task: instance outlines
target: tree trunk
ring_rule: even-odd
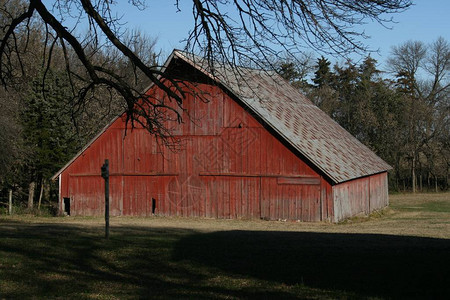
[[[50,184],[49,182],[45,182],[44,184],[43,199],[45,200],[49,200],[50,198]]]
[[[420,191],[422,194],[423,190],[423,177],[421,173],[419,176]]]
[[[435,191],[437,194],[438,190],[438,182],[436,174],[435,176]]]
[[[35,191],[35,187],[36,185],[34,181],[33,181],[29,184],[29,188],[28,203],[28,208],[31,209],[33,208],[34,195]]]
[[[400,164],[399,160],[400,160],[399,156],[397,154],[395,164],[395,169],[396,185],[397,191],[399,191],[401,190],[400,185],[401,178],[400,173]]]
[[[44,181],[42,178],[41,183],[41,185],[39,197],[38,204],[38,210],[40,210],[41,204],[42,199],[44,190]]]
[[[445,187],[447,190],[450,184],[450,177],[447,171],[446,182],[446,187]]]
[[[12,215],[12,189],[10,189],[9,192],[9,202],[8,209],[9,215]]]
[[[412,160],[411,176],[412,178],[412,192],[415,193],[416,193],[416,183],[415,166],[415,155],[413,155]]]

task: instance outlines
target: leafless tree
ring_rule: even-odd
[[[415,193],[416,187],[416,169],[421,160],[421,155],[426,154],[432,170],[437,166],[436,159],[430,157],[439,153],[445,153],[445,143],[440,142],[449,138],[450,116],[450,43],[441,37],[429,45],[416,41],[409,41],[399,46],[392,48],[392,53],[388,63],[391,67],[391,71],[398,76],[402,91],[408,104],[407,132],[405,132],[405,145],[408,150],[408,156],[411,166],[412,187]],[[447,167],[443,175],[448,177],[448,165]]]
[[[60,50],[73,90],[77,106],[83,106],[98,88],[103,88],[112,95],[118,95],[124,99],[129,120],[132,125],[139,123],[152,133],[164,139],[171,136],[164,124],[167,119],[167,113],[176,115],[175,121],[181,122],[182,105],[185,93],[176,79],[166,77],[160,66],[148,63],[146,55],[133,48],[131,40],[126,38],[126,28],[114,12],[115,0],[64,0],[44,1],[38,0],[18,1],[1,0],[0,11],[3,25],[0,40],[0,80],[6,88],[14,79],[26,71],[22,59],[22,53],[29,51],[28,36],[36,22],[44,28],[42,65],[49,67],[56,54]],[[358,29],[368,21],[375,21],[385,26],[391,21],[389,14],[400,12],[411,6],[411,0],[366,0],[362,1],[316,0],[269,1],[264,0],[192,0],[194,25],[186,41],[186,50],[204,56],[212,69],[215,61],[232,66],[238,64],[266,67],[271,58],[281,52],[296,54],[308,47],[326,53],[344,54],[350,51],[365,51],[366,47],[362,41],[365,36],[364,31]],[[149,99],[135,82],[129,82],[123,74],[98,58],[98,54],[109,51],[126,60],[136,75],[141,74],[167,94],[170,104],[159,99]],[[144,9],[151,4],[144,0],[128,0],[129,4],[137,9]],[[89,23],[88,35],[81,35],[75,30],[80,23]],[[174,4],[179,8],[179,0],[174,0]]]

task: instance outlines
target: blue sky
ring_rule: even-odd
[[[364,26],[364,30],[371,38],[364,41],[371,49],[379,49],[379,53],[370,54],[380,62],[381,67],[391,51],[391,47],[410,40],[418,40],[429,44],[441,36],[450,42],[450,0],[416,0],[413,7],[402,13],[393,15],[395,22],[390,24],[393,29],[387,29],[377,23],[370,23]],[[148,9],[139,11],[126,4],[126,2],[121,0],[118,6],[119,14],[123,14],[123,21],[127,21],[130,28],[139,28],[150,36],[158,39],[157,47],[163,50],[163,55],[167,56],[174,48],[183,48],[182,40],[186,37],[192,24],[192,2],[180,0],[181,4],[180,11],[176,12],[175,0],[147,0]],[[355,56],[354,60],[359,59]]]

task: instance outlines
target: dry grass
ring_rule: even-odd
[[[392,195],[390,208],[366,218],[356,218],[340,224],[284,222],[252,220],[229,220],[166,218],[138,218],[116,217],[111,219],[111,240],[103,240],[103,218],[39,218],[30,216],[0,217],[0,298],[83,298],[88,299],[121,298],[232,298],[332,298],[449,298],[450,291],[450,193],[438,194]]]
[[[111,217],[111,224],[112,230],[125,226],[134,226],[154,228],[172,228],[187,229],[202,232],[209,232],[235,230],[270,231],[298,231],[307,232],[388,234],[450,239],[450,193],[425,193],[423,194],[398,194],[390,195],[390,207],[382,211],[373,213],[370,217],[357,217],[338,224],[298,222],[290,221],[285,222],[279,221],[215,219],[172,217],[154,217],[150,218],[132,217]],[[49,223],[98,227],[104,225],[104,219],[100,217],[76,217],[54,218],[38,218],[31,216],[17,216],[12,219],[27,223]]]

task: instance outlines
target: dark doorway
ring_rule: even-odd
[[[70,198],[63,198],[64,204],[64,212],[68,215],[70,215]]]
[[[153,197],[152,199],[152,215],[154,215],[156,210],[156,201]]]

